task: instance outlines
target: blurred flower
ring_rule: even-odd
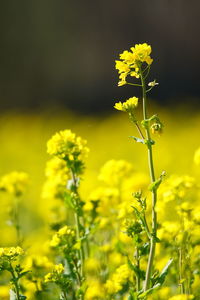
[[[108,184],[108,185],[119,186],[123,179],[124,178],[130,177],[133,171],[133,169],[132,165],[128,162],[124,160],[112,160],[114,159],[107,161],[100,170],[99,179],[100,180]]]
[[[89,150],[89,149],[86,145],[86,140],[76,136],[75,133],[72,133],[71,130],[66,130],[56,133],[47,143],[47,152],[51,155],[57,156],[58,157],[66,161],[68,168],[73,170],[76,174],[78,174],[82,173],[84,165],[83,161],[84,161],[88,154]]]
[[[15,171],[8,174],[7,174],[0,178],[0,190],[5,191],[16,196],[19,196],[25,192],[27,186],[29,181],[29,177],[27,173],[21,172],[17,172]]]
[[[131,275],[132,273],[127,264],[123,264],[125,265],[122,265],[118,268],[117,268],[115,273],[111,276],[111,279],[108,279],[105,284],[105,288],[108,294],[114,294],[118,292],[122,289],[124,284],[128,282],[131,277]]]
[[[194,162],[196,165],[200,165],[200,147],[195,151],[194,158]]]

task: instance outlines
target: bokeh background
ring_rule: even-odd
[[[189,174],[198,173],[193,164],[193,153],[199,145],[200,111],[199,101],[200,97],[199,72],[200,59],[199,20],[200,2],[196,0],[189,1],[177,0],[154,0],[98,1],[40,0],[28,1],[2,0],[0,14],[0,34],[1,38],[0,59],[0,176],[14,170],[29,172],[31,184],[24,200],[24,230],[28,235],[41,229],[45,219],[48,215],[48,204],[41,199],[42,184],[45,180],[45,164],[48,157],[46,153],[46,141],[58,130],[69,128],[86,139],[91,150],[88,158],[86,173],[82,186],[82,193],[87,195],[88,191],[98,183],[98,170],[109,159],[125,159],[133,163],[137,171],[147,172],[146,153],[142,146],[131,141],[128,137],[137,133],[125,115],[112,109],[114,102],[136,95],[140,97],[140,89],[125,86],[117,87],[118,75],[115,69],[115,60],[124,49],[128,49],[136,43],[146,42],[152,45],[154,61],[149,80],[157,79],[159,84],[151,93],[150,105],[152,113],[158,113],[165,127],[163,136],[156,138],[155,156],[158,175],[163,169],[168,173]],[[7,233],[2,224],[1,235],[4,245],[12,244],[12,234],[9,241]],[[5,226],[6,217],[1,219]],[[2,213],[6,213],[6,203]]]
[[[62,106],[86,113],[90,113],[102,111],[111,111],[113,99],[128,96],[133,93],[128,87],[117,89],[117,74],[114,68],[114,61],[124,49],[129,49],[134,43],[147,42],[153,46],[153,56],[155,60],[152,69],[152,79],[156,78],[160,83],[159,87],[152,93],[152,97],[163,105],[176,102],[197,102],[200,95],[199,74],[199,67],[200,61],[199,18],[200,4],[198,0],[187,1],[181,0],[139,0],[124,0],[96,1],[44,0],[26,1],[2,0],[0,16],[1,47],[0,52],[0,109],[9,109],[14,108],[21,109],[46,108],[50,106]]]

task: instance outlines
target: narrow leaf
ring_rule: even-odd
[[[138,299],[142,299],[147,296],[153,293],[158,289],[160,288],[161,284],[159,283],[153,286],[153,287],[149,289],[145,292],[141,293],[143,294],[138,295]]]
[[[145,140],[144,140],[140,138],[138,138],[134,136],[129,136],[132,138],[137,142],[140,143],[145,144]]]
[[[161,272],[159,276],[156,281],[162,285],[164,282],[169,270],[169,268],[173,261],[173,259],[170,259],[165,266]]]

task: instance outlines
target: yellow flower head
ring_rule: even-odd
[[[108,279],[105,284],[105,288],[108,294],[114,294],[120,291],[123,287],[123,285],[129,281],[129,278],[131,278],[132,273],[127,264],[123,264],[125,265],[122,265],[118,268],[117,268],[115,273],[111,276],[111,279]]]
[[[115,103],[114,108],[121,111],[125,112],[132,113],[137,106],[138,104],[138,98],[136,97],[132,97],[130,98],[124,102],[123,103],[121,102]]]
[[[101,284],[98,280],[92,279],[94,280],[88,280],[87,285],[88,283],[88,287],[86,291],[85,298],[87,300],[103,299],[101,298],[105,295],[103,295],[103,288]]]
[[[59,265],[55,265],[52,272],[47,274],[44,279],[45,284],[46,283],[51,282],[58,282],[61,276],[63,275],[64,271],[64,266],[61,264],[57,264]]]
[[[75,242],[75,231],[68,226],[67,225],[63,227],[55,234],[54,234],[50,243],[50,246],[54,248],[60,246],[67,245],[71,249]]]
[[[24,250],[20,247],[18,246],[16,247],[0,248],[0,260],[2,261],[6,260],[10,261],[14,261],[21,256],[24,255]]]
[[[76,165],[76,168],[79,167],[79,173],[81,173],[81,167],[83,167],[83,162],[85,158],[86,158],[89,151],[88,147],[86,147],[87,141],[77,136],[69,130],[65,130],[57,133],[47,142],[47,150],[48,154],[56,156],[66,161],[68,166],[69,167],[73,169]]]
[[[141,62],[141,63],[145,62],[149,65],[153,62],[152,58],[150,56],[152,49],[151,51],[151,46],[146,43],[142,43],[144,44],[136,44],[135,47],[131,47],[131,51],[132,51],[134,56],[134,60],[137,62]]]
[[[133,47],[131,47],[131,51],[129,51],[125,50],[121,55],[120,53],[120,59],[122,60],[116,60],[116,69],[118,70],[119,76],[120,82],[119,80],[118,86],[121,86],[126,84],[126,78],[129,74],[129,76],[139,78],[140,76],[140,68],[144,62],[148,65],[151,65],[153,60],[150,56],[151,52],[151,46],[146,43],[142,43],[144,44],[137,44]]]

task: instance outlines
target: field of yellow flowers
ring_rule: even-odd
[[[125,113],[114,111],[111,115],[99,116],[83,116],[54,109],[40,114],[11,113],[0,116],[0,137],[1,143],[0,154],[0,195],[1,199],[0,222],[1,245],[0,252],[0,299],[7,300],[34,299],[38,300],[77,299],[85,300],[122,299],[175,300],[200,299],[200,193],[199,189],[200,167],[200,143],[198,139],[200,124],[200,114],[182,106],[165,109],[158,107],[148,98],[149,116],[145,115],[140,128],[138,120],[141,116],[142,108],[141,100],[133,97],[124,102],[113,103],[116,109]],[[129,64],[130,53],[126,52],[120,57],[131,68],[132,77],[142,78],[142,70],[135,65]],[[116,66],[121,76],[119,85],[126,84],[127,71],[119,62]],[[144,62],[148,66],[152,63],[146,43],[140,47],[146,51],[148,57],[144,59],[140,57],[141,66]],[[149,90],[156,85],[155,81],[150,83]],[[133,52],[142,51],[136,47]],[[152,159],[152,150],[154,158],[154,166]]]

